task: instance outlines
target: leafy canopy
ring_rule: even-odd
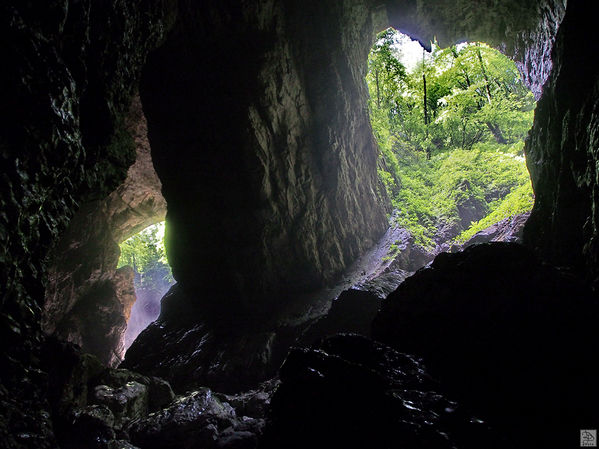
[[[475,225],[480,227],[492,220],[500,221],[507,214],[519,213],[532,206],[533,197],[523,155],[523,143],[532,124],[535,105],[534,97],[523,84],[514,63],[499,52],[481,43],[468,43],[442,49],[434,44],[431,54],[423,51],[421,60],[409,71],[401,61],[403,49],[399,33],[391,28],[380,33],[368,59],[367,83],[370,95],[369,106],[372,128],[380,149],[378,173],[398,214],[399,224],[410,230],[420,245],[429,246],[439,243],[439,229],[454,226],[462,240],[475,231],[464,229],[464,217],[460,217],[460,208],[466,204],[476,204],[488,214]]]

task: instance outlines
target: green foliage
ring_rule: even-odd
[[[529,176],[522,157],[483,147],[477,147],[471,150],[458,149],[433,155],[429,161],[423,156],[408,165],[400,167],[399,176],[402,180],[402,188],[396,196],[392,197],[392,205],[399,211],[397,224],[408,229],[414,236],[417,244],[426,247],[434,246],[433,239],[438,229],[444,225],[451,225],[459,222],[458,205],[467,200],[475,200],[486,205],[488,211],[495,211],[507,198],[511,191],[528,192],[528,197],[532,198]],[[491,217],[499,217],[497,221],[501,220],[500,212],[490,212]],[[507,206],[503,211],[508,211]]]
[[[370,94],[369,106],[372,128],[380,149],[378,174],[398,214],[399,224],[411,231],[417,243],[426,247],[433,246],[438,229],[450,227],[461,229],[459,207],[464,204],[477,204],[489,214],[476,225],[481,227],[490,220],[500,219],[516,210],[531,208],[532,191],[523,156],[523,142],[532,124],[535,104],[533,96],[522,83],[514,63],[497,51],[483,44],[463,44],[446,49],[436,47],[410,72],[402,64],[398,33],[390,29],[379,35],[368,61],[369,71],[366,78]]]
[[[531,210],[534,202],[534,198],[530,183],[527,183],[515,189],[507,195],[491,213],[479,221],[474,223],[466,230],[459,235],[455,240],[456,243],[464,243],[477,233],[502,220]]]
[[[132,267],[136,273],[135,280],[135,285],[136,289],[154,290],[162,290],[164,286],[174,283],[170,266],[167,261],[164,245],[164,235],[165,223],[162,222],[148,227],[139,233],[120,244],[121,254],[118,265],[119,268],[128,265]]]

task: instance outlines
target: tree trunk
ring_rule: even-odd
[[[493,135],[495,139],[498,144],[507,144],[507,141],[502,134],[502,133],[498,125],[487,122],[486,124],[488,128]]]
[[[380,99],[379,80],[379,76],[378,69],[375,69],[375,78],[376,84],[377,102],[377,109],[380,109]]]
[[[492,101],[492,97],[490,87],[489,79],[487,74],[485,68],[480,49],[477,43],[477,54],[481,69],[483,76],[485,80],[485,84],[487,99],[490,105]]]

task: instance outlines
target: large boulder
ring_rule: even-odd
[[[74,344],[48,337],[44,347],[44,368],[48,373],[48,394],[54,431],[61,448],[82,448],[113,449],[119,445],[125,447],[123,440],[129,439],[126,430],[130,422],[162,409],[172,402],[175,397],[170,385],[162,379],[146,376],[127,370],[106,368],[94,355],[82,353]]]
[[[431,371],[457,398],[470,405],[492,424],[513,437],[511,444],[517,447],[566,447],[580,427],[597,421],[599,414],[595,405],[599,399],[599,387],[596,381],[599,371],[590,360],[599,349],[599,337],[596,324],[599,314],[596,299],[583,283],[567,272],[543,264],[525,247],[511,243],[493,243],[472,246],[460,253],[439,255],[431,265],[409,278],[385,301],[373,324],[373,337],[403,351],[421,356]]]
[[[471,415],[456,403],[439,393],[438,386],[429,376],[417,359],[360,336],[347,334],[326,339],[311,349],[293,349],[280,370],[281,384],[272,399],[272,408],[262,447],[271,449],[284,447],[288,449],[313,448],[340,448],[353,449],[376,448],[478,448],[483,440],[486,447],[502,447],[500,438],[490,430],[486,424]]]
[[[152,414],[131,424],[128,430],[132,443],[144,449],[172,449],[202,447],[208,449],[224,448],[233,449],[252,449],[256,447],[258,439],[264,425],[264,420],[243,416],[238,416],[230,404],[221,400],[209,388],[202,388],[184,397],[179,398],[169,407],[157,413]]]

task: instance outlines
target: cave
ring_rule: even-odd
[[[596,383],[598,252],[597,104],[599,71],[591,59],[598,42],[591,37],[598,6],[581,0],[504,1],[372,0],[258,2],[169,0],[114,2],[109,6],[88,1],[10,2],[1,6],[4,65],[0,138],[3,171],[0,179],[1,307],[0,446],[8,448],[150,448],[461,447],[572,447],[596,445],[599,390]],[[390,201],[377,176],[378,151],[367,113],[366,60],[377,33],[391,26],[425,45],[435,39],[443,46],[465,41],[483,41],[512,58],[538,103],[525,151],[536,200],[519,243],[499,242],[474,245],[458,253],[440,252],[428,266],[405,279],[370,263],[389,233]],[[176,283],[161,300],[160,316],[137,337],[125,355],[123,337],[131,302],[132,271],[117,269],[120,243],[146,227],[166,219],[166,251]]]

